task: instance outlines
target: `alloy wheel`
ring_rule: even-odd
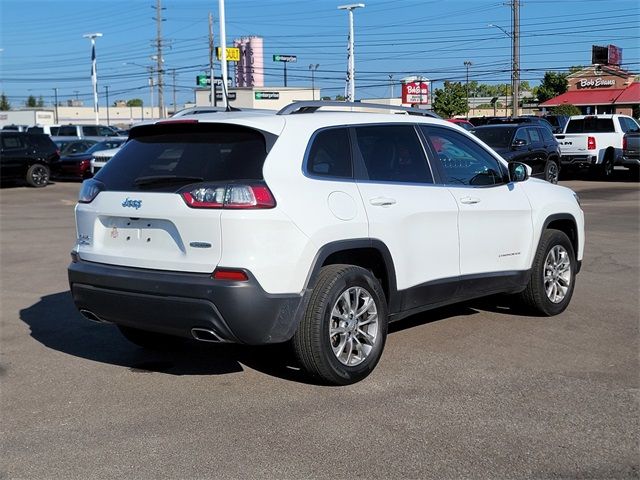
[[[350,287],[341,293],[334,305],[331,312],[331,317],[329,325],[329,338],[334,355],[343,364],[351,367],[361,364],[371,352],[379,337],[378,313],[376,304],[372,296],[364,287]]]
[[[547,297],[552,303],[559,303],[563,301],[569,289],[571,282],[571,260],[568,252],[562,245],[555,245],[549,252],[545,260],[544,269],[544,286]]]

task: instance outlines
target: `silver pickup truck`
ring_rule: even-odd
[[[640,131],[640,126],[632,117],[616,114],[581,116],[572,116],[565,127],[563,133],[555,135],[561,150],[560,160],[563,167],[588,167],[601,177],[606,178],[612,176],[615,165],[623,165],[623,138],[626,133]]]

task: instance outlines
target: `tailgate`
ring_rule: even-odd
[[[173,193],[139,192],[101,192],[91,204],[77,204],[76,213],[78,240],[77,250],[82,259],[100,263],[143,268],[204,273],[212,273],[219,262],[222,250],[220,224],[221,210],[210,209],[202,210],[188,208],[180,195]]]
[[[554,134],[555,137],[559,144],[562,155],[580,154],[584,154],[588,152],[587,143],[588,134]]]

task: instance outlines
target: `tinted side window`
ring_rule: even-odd
[[[2,135],[2,149],[16,149],[23,148],[24,144],[22,140],[19,136],[15,135]]]
[[[532,143],[534,144],[543,142],[542,141],[539,133],[539,129],[533,128],[528,128],[527,130]]]
[[[379,181],[386,181],[404,183],[433,183],[433,178],[421,143],[412,125],[381,125],[379,126],[364,126],[355,128],[358,148],[365,164],[370,180]]]
[[[61,126],[58,131],[58,135],[61,136],[76,136],[77,134],[77,130],[75,126]]]
[[[461,134],[452,130],[439,127],[421,126],[421,128],[439,159],[445,174],[445,183],[459,185],[484,186],[504,183],[504,171],[498,161],[483,148],[472,140]]]
[[[347,128],[337,128],[322,131],[316,134],[310,149],[307,162],[307,172],[313,175],[330,177],[349,178],[353,178],[352,168],[351,150]]]
[[[83,135],[88,136],[99,136],[100,134],[97,127],[93,126],[84,126],[83,129]]]
[[[521,140],[525,142],[521,145],[528,145],[530,142],[529,138],[527,135],[526,129],[522,128],[518,129],[514,137],[514,144],[516,140]]]
[[[638,132],[639,128],[635,121],[633,119],[622,117],[618,118],[620,119],[621,128],[624,133],[631,132]]]
[[[555,137],[553,137],[552,133],[547,130],[549,129],[541,128],[543,129],[539,129],[542,135],[542,137],[544,141],[547,145],[553,144],[555,141]]]

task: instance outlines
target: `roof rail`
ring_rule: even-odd
[[[327,101],[296,101],[282,108],[276,115],[285,115],[309,113],[313,113],[324,107],[337,107],[360,108],[387,110],[391,110],[410,115],[417,115],[440,119],[441,117],[432,111],[422,109],[390,105],[359,102]]]

